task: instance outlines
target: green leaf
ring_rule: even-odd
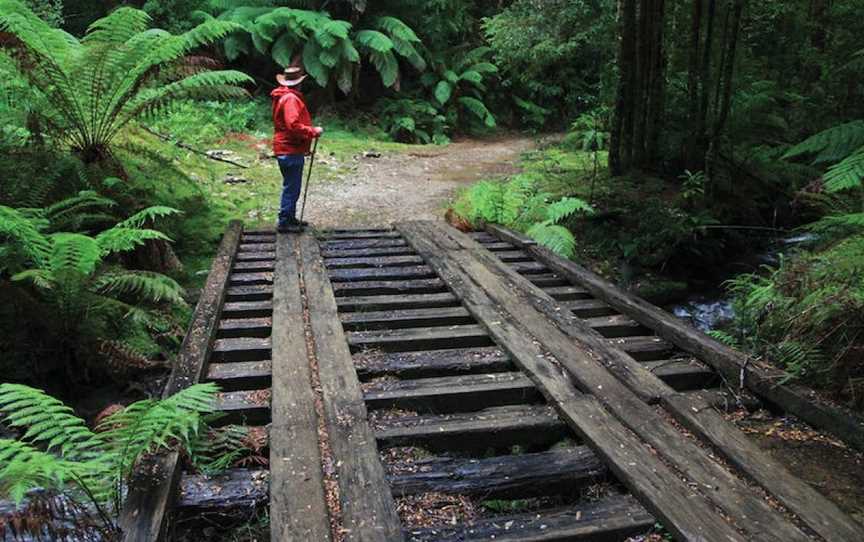
[[[450,99],[452,94],[453,88],[452,84],[446,81],[442,80],[436,86],[434,91],[434,95],[439,104],[445,105]]]

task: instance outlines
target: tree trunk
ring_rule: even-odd
[[[619,5],[620,9],[619,25],[620,39],[618,60],[619,76],[610,140],[609,164],[611,176],[620,176],[630,169],[631,163],[632,128],[633,124],[632,115],[633,87],[633,70],[635,47],[635,0],[621,0]]]
[[[690,128],[690,136],[686,142],[685,159],[686,167],[692,171],[702,170],[700,163],[704,153],[698,143],[700,137],[699,128],[700,103],[699,99],[700,81],[700,71],[699,56],[702,20],[702,8],[703,0],[693,0],[693,9],[691,23],[690,45],[688,63],[688,117]]]
[[[646,165],[657,163],[658,156],[660,127],[664,111],[665,81],[665,57],[663,45],[664,38],[665,0],[654,0],[651,18],[652,25],[651,42],[651,76],[649,81],[645,133],[645,155]]]
[[[718,99],[715,105],[716,114],[706,159],[706,188],[713,193],[716,174],[716,164],[719,152],[720,141],[731,107],[731,102],[734,70],[738,38],[744,6],[746,0],[735,0],[728,17],[729,23],[724,45],[721,79],[722,83],[718,82]]]

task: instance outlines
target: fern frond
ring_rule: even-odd
[[[586,214],[592,214],[595,210],[586,202],[578,198],[570,197],[565,197],[548,206],[546,211],[547,219],[550,223],[556,223],[572,215],[577,212],[582,212]]]
[[[193,385],[162,401],[150,400],[139,401],[104,419],[97,428],[116,453],[120,454],[120,471],[125,477],[133,466],[135,461],[144,454],[167,448],[180,448],[188,451],[191,440],[199,430],[202,416],[212,414],[218,387],[213,383]]]
[[[738,340],[733,336],[723,331],[719,330],[711,330],[707,332],[710,337],[727,346],[733,348],[738,348],[739,344]]]
[[[145,244],[149,240],[156,240],[171,241],[170,238],[161,232],[150,229],[138,229],[116,226],[97,235],[96,241],[100,248],[103,255],[122,252],[127,252]]]
[[[783,155],[784,159],[792,158],[804,155],[815,155],[813,162],[815,164],[837,162],[847,157],[854,151],[864,146],[864,120],[857,120],[833,127],[818,133],[791,148]]]
[[[495,118],[483,102],[476,98],[467,96],[463,96],[458,99],[459,103],[463,106],[484,123],[487,127],[492,128],[496,126],[496,122]]]
[[[19,210],[4,206],[0,206],[0,238],[10,251],[17,252],[40,267],[46,262],[51,251],[51,240],[41,232],[48,226],[48,221],[44,219],[38,219],[28,218]],[[0,270],[12,263],[12,254],[8,252],[0,263]]]
[[[158,219],[183,213],[175,208],[164,206],[151,206],[139,211],[116,225],[121,228],[139,228],[143,227],[149,223],[155,223]]]
[[[97,463],[69,461],[35,448],[27,443],[8,439],[0,439],[0,496],[11,498],[16,504],[20,504],[31,490],[38,488],[67,492],[69,483],[77,483],[85,479],[98,483],[91,474],[102,470]]]
[[[180,306],[185,306],[182,287],[173,279],[155,272],[139,271],[115,271],[101,274],[95,282],[95,290],[104,295],[132,295],[139,299],[155,304],[168,303]]]
[[[103,251],[95,239],[81,234],[61,232],[50,235],[52,248],[48,261],[48,267],[54,276],[71,272],[85,277],[93,274],[102,260]]]
[[[100,439],[93,432],[89,430],[83,420],[75,416],[71,408],[40,390],[23,385],[6,383],[0,385],[0,411],[4,416],[4,420],[12,427],[27,429],[21,440],[32,443],[45,445],[47,451],[57,450],[62,458],[72,460],[90,459],[102,443]]]
[[[830,167],[824,176],[825,185],[825,189],[830,192],[837,192],[862,186],[862,179],[864,179],[864,146],[861,146],[840,162]]]
[[[558,225],[546,223],[537,223],[527,230],[527,235],[535,240],[539,243],[562,257],[569,258],[574,255],[576,243],[573,234],[565,227]]]

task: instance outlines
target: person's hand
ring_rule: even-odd
[[[324,132],[324,128],[322,127],[315,127],[313,128],[314,132],[314,137],[316,138],[320,137],[323,133]]]

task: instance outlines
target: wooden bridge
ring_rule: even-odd
[[[390,229],[336,230],[320,234],[283,235],[231,225],[221,245],[166,394],[202,380],[222,386],[218,403],[224,422],[248,425],[264,437],[270,465],[232,470],[212,478],[184,471],[178,454],[157,457],[140,467],[122,518],[128,542],[167,540],[176,518],[268,507],[273,541],[497,541],[622,540],[651,531],[658,521],[679,541],[864,541],[864,530],[826,498],[764,454],[714,408],[730,402],[763,404],[795,414],[862,446],[859,421],[830,407],[811,402],[804,391],[777,384],[777,373],[715,342],[656,308],[623,292],[574,263],[560,259],[529,240],[498,227],[466,235],[442,223],[411,222]],[[532,499],[533,509],[422,527],[403,523],[398,512],[403,500],[433,493],[491,499]],[[408,447],[420,447],[428,453],[421,459],[397,452]]]

